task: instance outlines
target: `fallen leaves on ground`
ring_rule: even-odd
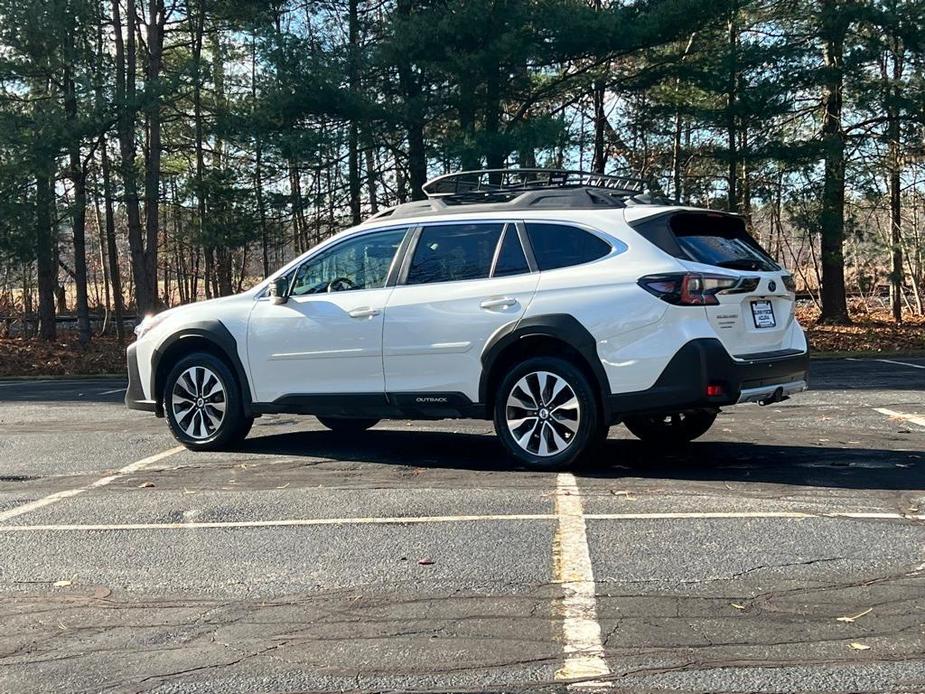
[[[126,372],[125,345],[119,345],[114,337],[94,337],[88,347],[82,347],[74,333],[62,333],[55,342],[45,342],[36,338],[10,337],[0,339],[0,377],[19,376],[59,376],[74,375],[119,374]]]
[[[806,331],[813,353],[828,352],[910,352],[925,351],[925,317],[904,313],[903,323],[896,325],[889,310],[881,308],[866,308],[862,302],[851,302],[850,309],[852,324],[846,326],[818,324],[819,310],[813,305],[798,306],[796,316]]]

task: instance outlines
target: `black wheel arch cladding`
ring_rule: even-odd
[[[530,317],[510,323],[495,334],[487,344],[481,356],[482,370],[479,386],[479,401],[483,403],[489,402],[491,395],[489,391],[494,369],[498,362],[510,348],[516,348],[517,343],[525,339],[536,337],[550,338],[566,344],[579,353],[593,376],[592,388],[596,388],[602,407],[606,407],[610,391],[608,379],[597,351],[596,341],[589,331],[574,316],[567,314],[547,314]]]
[[[170,368],[181,356],[197,350],[191,343],[188,350],[184,342],[205,340],[214,352],[224,359],[237,379],[242,398],[242,405],[246,415],[251,415],[251,405],[253,401],[249,382],[243,365],[238,354],[237,343],[234,337],[224,324],[217,319],[196,322],[188,325],[167,337],[154,351],[152,357],[151,384],[151,392],[159,407],[164,383]],[[164,358],[176,354],[176,358],[172,358],[165,362]]]

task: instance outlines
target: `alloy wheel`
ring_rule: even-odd
[[[226,390],[221,380],[211,369],[201,366],[194,366],[184,370],[174,384],[171,397],[171,406],[176,424],[190,437],[198,441],[212,437],[221,425],[225,415],[226,405]]]
[[[531,454],[543,457],[559,454],[571,445],[578,431],[581,420],[581,408],[577,397],[571,385],[562,377],[547,371],[537,371],[526,374],[514,385],[508,397],[505,410],[507,427],[518,446]]]

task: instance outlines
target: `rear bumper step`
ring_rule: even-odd
[[[625,414],[655,414],[675,412],[686,409],[715,408],[749,402],[768,403],[780,401],[807,388],[809,353],[792,351],[732,357],[719,340],[711,337],[691,340],[675,354],[653,386],[648,390],[612,395],[608,403],[612,419],[618,419]],[[718,387],[718,395],[707,395],[707,386]]]

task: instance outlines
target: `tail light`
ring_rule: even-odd
[[[736,289],[740,284],[741,278],[727,276],[697,273],[681,273],[675,274],[648,275],[639,279],[638,284],[647,291],[666,302],[677,305],[691,305],[695,306],[716,305],[720,302],[715,295],[721,292]]]
[[[788,274],[781,277],[783,283],[785,287],[789,292],[794,293],[796,292],[796,284],[795,280],[793,276]]]

